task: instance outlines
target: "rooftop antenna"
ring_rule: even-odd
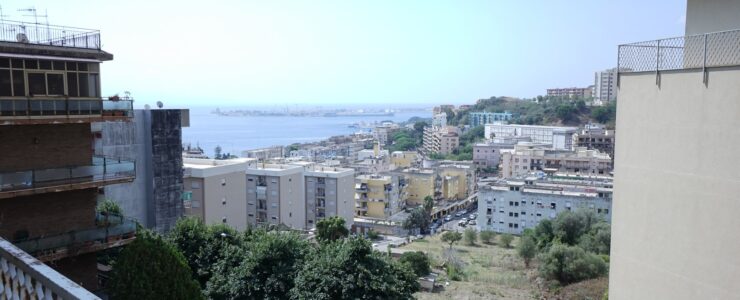
[[[2,5],[0,5],[0,25],[4,25],[4,18],[7,17],[9,16],[3,14]]]
[[[48,13],[45,9],[45,15],[38,15],[38,12],[34,5],[29,8],[23,9],[18,9],[18,11],[25,12],[29,12],[33,14],[29,15],[24,15],[22,16],[30,17],[34,17],[34,24],[39,26],[38,17],[43,17],[46,19],[47,35],[49,35]],[[38,30],[38,26],[35,26],[35,36],[38,41],[41,41]]]

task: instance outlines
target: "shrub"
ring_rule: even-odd
[[[471,246],[474,245],[477,240],[477,233],[474,229],[470,228],[466,228],[464,232],[463,237],[466,244]]]
[[[483,243],[490,244],[493,239],[495,239],[496,236],[494,231],[486,230],[479,232],[479,238]]]
[[[371,240],[376,240],[380,239],[380,236],[378,232],[373,230],[371,230],[367,232],[367,238]]]
[[[528,236],[523,236],[525,237],[520,238],[520,241],[517,247],[517,251],[519,255],[525,262],[525,267],[528,268],[531,260],[536,254],[537,250],[537,247],[532,237]]]
[[[115,202],[109,199],[104,200],[98,204],[96,208],[97,212],[116,215],[122,215],[122,210],[119,205]]]
[[[402,254],[399,259],[400,263],[407,266],[410,269],[419,277],[428,275],[431,271],[430,265],[430,261],[428,257],[424,252],[418,251],[408,252]]]
[[[506,248],[509,248],[511,243],[513,240],[513,236],[510,234],[506,233],[499,236],[499,240],[502,246]]]
[[[539,272],[541,276],[547,279],[556,280],[564,285],[581,281],[587,279],[595,278],[606,274],[607,270],[607,265],[601,258],[594,254],[584,251],[581,247],[559,244],[555,244],[550,247],[549,251],[541,254],[539,259],[541,263]]]

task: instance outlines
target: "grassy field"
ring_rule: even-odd
[[[478,242],[473,246],[465,245],[463,241],[456,243],[453,247],[455,255],[462,263],[461,280],[450,280],[442,269],[442,265],[445,261],[445,250],[449,249],[449,245],[439,240],[440,235],[412,242],[401,249],[420,251],[427,253],[432,261],[434,272],[439,274],[437,284],[443,286],[433,293],[425,292],[420,292],[415,295],[417,299],[590,299],[597,300],[601,298],[608,285],[608,278],[604,277],[585,281],[567,286],[549,290],[546,283],[538,277],[536,260],[532,262],[529,268],[525,268],[523,260],[517,255],[515,248],[519,239],[515,237],[511,248],[505,248],[496,244],[485,244]]]

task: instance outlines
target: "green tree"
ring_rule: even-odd
[[[610,255],[610,245],[611,237],[610,226],[611,225],[604,221],[592,225],[588,233],[585,234],[580,237],[578,245],[585,250],[598,254],[603,254]]]
[[[452,231],[447,231],[443,233],[441,237],[441,241],[442,241],[449,244],[449,248],[451,249],[454,243],[458,242],[462,239],[462,235],[460,232]]]
[[[210,278],[212,273],[211,269],[213,265],[222,259],[224,251],[222,250],[229,245],[235,245],[239,243],[239,237],[236,231],[226,225],[222,224],[207,226],[200,220],[196,218],[189,217],[178,220],[174,228],[168,233],[168,238],[184,256],[190,268],[193,272],[193,276],[200,284],[203,289]]]
[[[222,149],[220,145],[217,145],[214,150],[215,159],[221,159],[222,155]]]
[[[602,221],[594,212],[590,210],[583,209],[575,212],[565,211],[558,214],[553,222],[553,230],[555,234],[562,242],[571,245],[577,245],[581,236],[591,230],[592,225]]]
[[[479,238],[483,243],[490,244],[493,239],[495,239],[495,232],[493,231],[488,230],[484,230],[479,233]]]
[[[418,207],[413,209],[409,215],[404,221],[402,227],[410,232],[415,229],[419,229],[421,233],[424,233],[429,226],[430,222],[429,214],[425,211],[423,207]]]
[[[587,279],[595,278],[606,274],[607,270],[607,265],[601,258],[594,254],[586,252],[580,247],[561,244],[553,244],[547,252],[541,254],[539,259],[541,263],[539,272],[542,277],[558,281],[564,285]]]
[[[112,200],[106,198],[97,205],[96,210],[101,213],[116,215],[122,215],[122,210],[118,204]]]
[[[205,294],[209,299],[288,299],[290,290],[294,287],[294,279],[302,266],[310,247],[309,243],[294,233],[276,232],[269,232],[260,230],[253,233],[242,247],[229,247],[223,260],[217,264],[213,275],[206,285]]]
[[[424,128],[425,127],[429,125],[426,122],[422,121],[418,121],[414,123],[414,130],[418,133],[419,133],[423,134]]]
[[[426,196],[424,199],[424,203],[423,205],[424,209],[430,216],[433,210],[434,202],[434,200],[432,196]]]
[[[174,246],[156,234],[145,232],[140,232],[135,240],[124,248],[120,256],[113,265],[113,272],[108,287],[111,299],[203,299],[202,295],[197,282],[192,279],[191,271],[182,254],[178,252]]]
[[[412,295],[420,288],[412,271],[384,255],[372,250],[370,243],[364,239],[354,237],[329,243],[322,244],[312,253],[295,278],[295,284],[290,293],[291,299],[413,299]]]
[[[571,121],[574,117],[575,112],[576,110],[572,105],[568,104],[561,104],[556,107],[556,115],[561,121],[566,122]]]
[[[506,233],[499,236],[499,240],[502,246],[506,248],[509,248],[512,241],[513,241],[513,236],[510,234]]]
[[[540,221],[534,230],[534,236],[537,242],[538,249],[542,250],[543,249],[549,247],[555,237],[552,221],[548,219]]]
[[[517,247],[517,251],[519,255],[525,262],[525,267],[529,267],[531,259],[536,255],[537,251],[537,247],[533,238],[529,236],[522,236]]]
[[[317,239],[321,241],[332,241],[343,238],[348,236],[349,232],[345,225],[345,221],[343,218],[336,216],[325,218],[320,220],[316,223],[317,233]]]
[[[465,229],[463,234],[463,238],[466,244],[471,246],[476,244],[477,238],[478,236],[475,230],[476,229],[468,228],[466,229]]]
[[[399,259],[400,263],[407,266],[407,267],[414,272],[417,277],[426,276],[431,272],[430,261],[428,257],[424,252],[418,251],[414,251],[412,252],[406,252],[401,255]]]

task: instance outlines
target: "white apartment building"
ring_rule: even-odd
[[[519,179],[485,181],[479,182],[478,197],[478,208],[477,225],[479,230],[490,230],[500,233],[521,234],[524,229],[536,227],[540,221],[547,219],[554,219],[558,213],[565,211],[573,211],[581,209],[592,210],[607,221],[611,221],[612,193],[612,183],[609,177],[581,177],[558,174],[557,178],[530,176]]]
[[[532,142],[550,144],[554,150],[571,150],[573,143],[573,136],[579,129],[575,127],[544,126],[530,125],[508,124],[493,123],[495,124],[485,124],[484,133],[486,139],[491,139],[495,137],[515,137],[513,136],[529,137]]]
[[[247,223],[253,225],[274,225],[283,224],[295,229],[305,229],[306,223],[306,206],[304,193],[304,184],[303,167],[294,165],[258,163],[249,167],[246,171],[246,201]]]
[[[604,103],[616,100],[617,96],[617,69],[613,68],[598,72],[595,72],[594,87],[594,99],[598,103]]]
[[[738,299],[740,292],[738,281],[740,274],[740,217],[740,177],[738,155],[740,142],[740,1],[716,0],[687,0],[685,37],[648,41],[619,46],[619,88],[616,127],[614,210],[609,277],[609,299]],[[679,117],[691,113],[691,118]],[[676,46],[666,49],[666,45]]]
[[[541,144],[522,142],[515,146],[514,150],[502,150],[501,159],[501,174],[504,178],[508,178],[525,175],[533,171],[562,172],[589,175],[609,175],[612,170],[612,160],[608,155],[597,150],[590,150],[584,147],[578,147],[572,151],[566,151],[552,150],[545,147]]]
[[[501,158],[501,150],[508,149],[512,149],[520,142],[531,142],[531,137],[524,137],[510,136],[508,137],[495,137],[484,142],[475,144],[473,147],[473,163],[476,168],[496,168],[500,164]]]

